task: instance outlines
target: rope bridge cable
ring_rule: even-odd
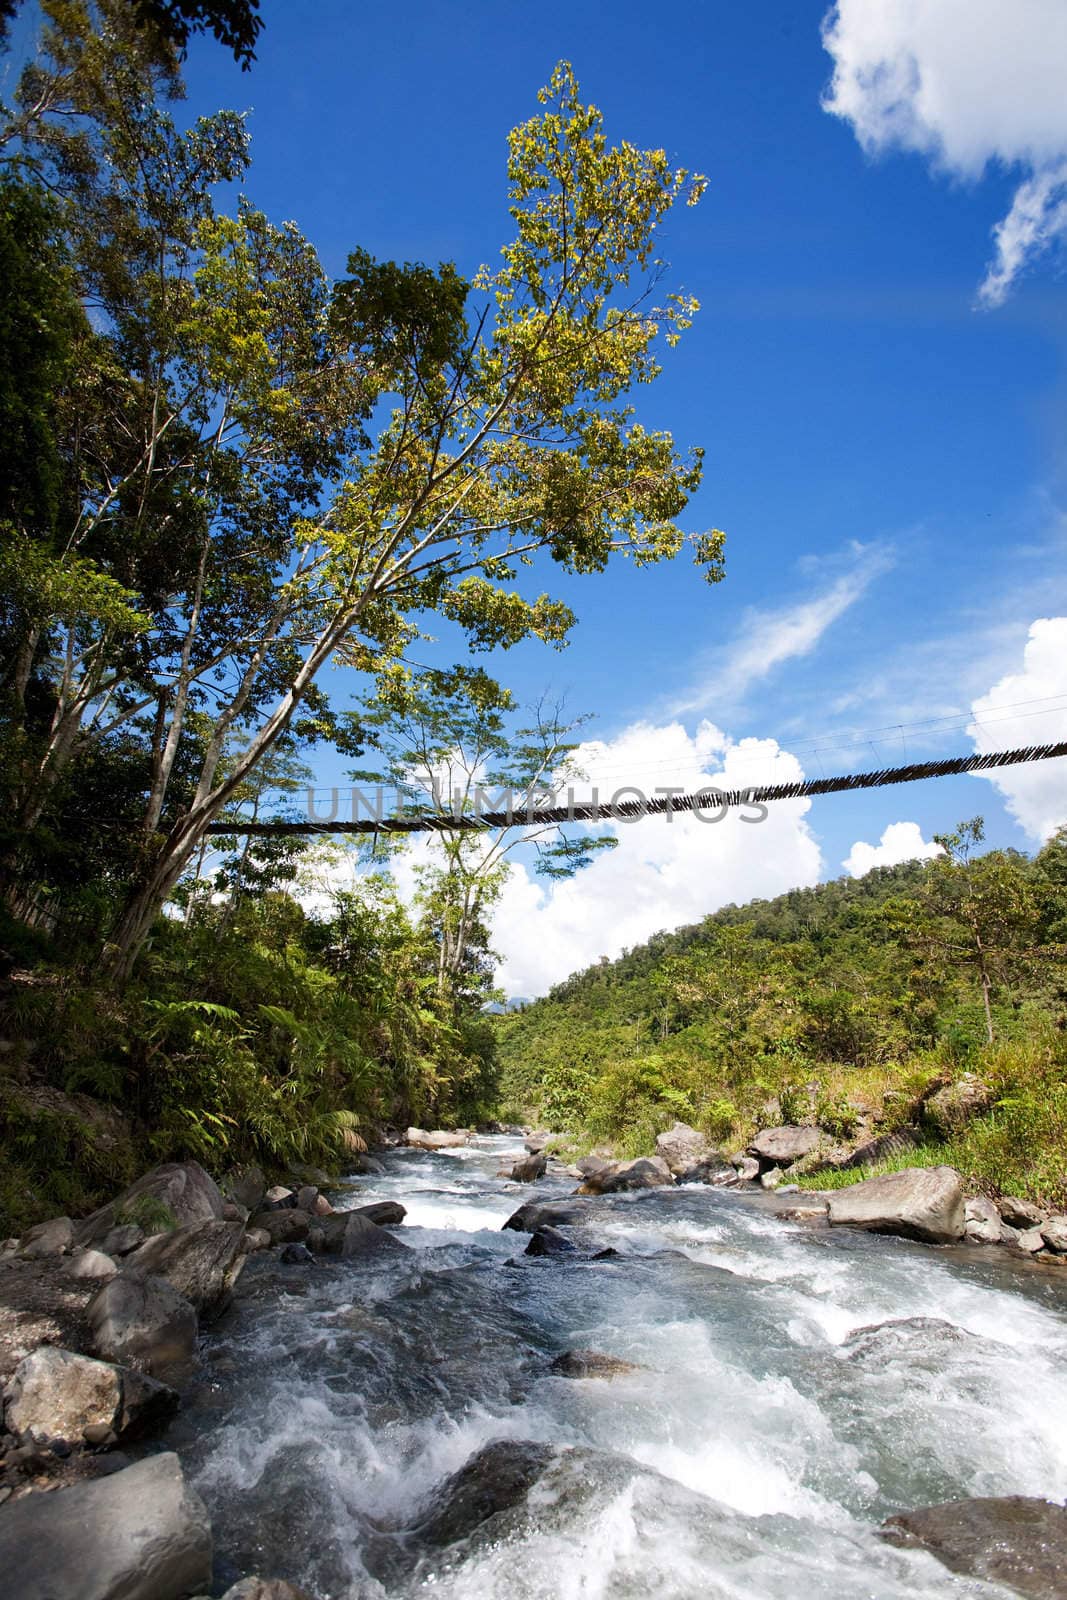
[[[361,818],[345,821],[215,822],[206,830],[211,835],[254,836],[380,834],[404,834],[485,830],[508,826],[531,826],[575,822],[631,821],[643,816],[721,808],[730,809],[977,772],[1067,756],[1067,741],[1056,743],[910,764],[876,771],[727,790],[710,785],[693,793],[617,802],[583,801],[560,806],[515,806],[510,810],[464,815],[440,811],[403,816]]]

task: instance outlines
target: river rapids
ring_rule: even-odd
[[[596,1242],[619,1252],[608,1259],[525,1256],[528,1235],[500,1228],[520,1203],[566,1195],[572,1182],[516,1186],[495,1174],[518,1153],[514,1139],[486,1138],[438,1155],[400,1149],[386,1158],[387,1170],[337,1199],[342,1206],[396,1198],[409,1212],[398,1233],[408,1252],[282,1268],[274,1257],[252,1258],[236,1306],[210,1338],[206,1381],[180,1422],[182,1457],[214,1520],[220,1583],[250,1572],[290,1578],[324,1600],[432,1595],[443,1600],[662,1600],[700,1596],[702,1600],[902,1600],[1008,1596],[1000,1586],[952,1576],[927,1553],[895,1549],[876,1535],[887,1515],[951,1498],[1010,1494],[1067,1497],[1067,1284],[978,1250],[938,1250],[842,1229],[821,1232],[787,1223],[740,1195],[692,1185],[594,1201]],[[453,1546],[424,1550],[404,1533],[424,1521],[444,1482],[490,1440],[549,1443],[559,1454],[523,1500]],[[641,1369],[607,1381],[553,1376],[552,1358],[576,1347],[620,1357]]]

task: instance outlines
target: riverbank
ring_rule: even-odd
[[[781,1218],[796,1196],[689,1185],[575,1199],[569,1176],[519,1186],[496,1174],[523,1154],[519,1140],[490,1137],[434,1153],[404,1147],[382,1154],[382,1169],[329,1196],[337,1206],[403,1205],[395,1249],[360,1257],[299,1256],[278,1245],[249,1255],[228,1310],[201,1330],[200,1363],[183,1387],[181,1410],[162,1433],[120,1448],[132,1464],[176,1451],[188,1489],[205,1504],[214,1536],[213,1594],[254,1573],[295,1583],[318,1600],[369,1600],[433,1590],[447,1596],[669,1594],[796,1596],[892,1597],[1063,1593],[1062,1589],[983,1587],[952,1577],[929,1554],[887,1546],[878,1531],[888,1518],[960,1498],[989,1501],[1012,1493],[1040,1501],[1067,1496],[1067,1275],[998,1250],[930,1246]],[[558,1221],[559,1252],[531,1253],[537,1235],[503,1227],[520,1202],[580,1206],[580,1221]],[[619,1372],[609,1380],[566,1355],[611,1358]]]

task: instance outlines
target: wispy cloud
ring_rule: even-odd
[[[869,155],[899,149],[924,155],[937,171],[962,179],[978,179],[992,163],[1024,174],[1007,216],[993,229],[994,255],[978,291],[978,303],[989,308],[1001,304],[1024,268],[1067,233],[1067,6],[1057,0],[837,0],[823,24],[823,43],[835,62],[832,81],[823,99],[824,109],[848,122]]]
[[[736,635],[715,653],[715,658],[690,691],[671,708],[674,715],[733,710],[742,704],[749,691],[787,661],[807,656],[814,651],[829,628],[860,600],[874,581],[894,564],[891,552],[885,547],[852,543],[845,554],[846,570],[816,594],[774,610],[750,609]],[[805,563],[823,572],[830,562]]]

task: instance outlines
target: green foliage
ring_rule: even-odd
[[[899,1155],[894,1164],[951,1161],[979,1188],[1006,1188],[1060,1204],[1067,1196],[1067,1046],[1063,932],[1067,915],[1067,838],[1060,834],[1031,861],[1015,852],[972,853],[982,834],[977,820],[944,837],[945,856],[726,909],[568,979],[542,1000],[498,1019],[503,1096],[582,1143],[609,1142],[631,1154],[650,1149],[656,1133],[680,1115],[732,1151],[743,1146],[776,1099],[783,1122],[814,1122],[835,1140],[917,1125],[926,1095],[968,1070],[995,1087],[998,1103],[950,1143]]]

